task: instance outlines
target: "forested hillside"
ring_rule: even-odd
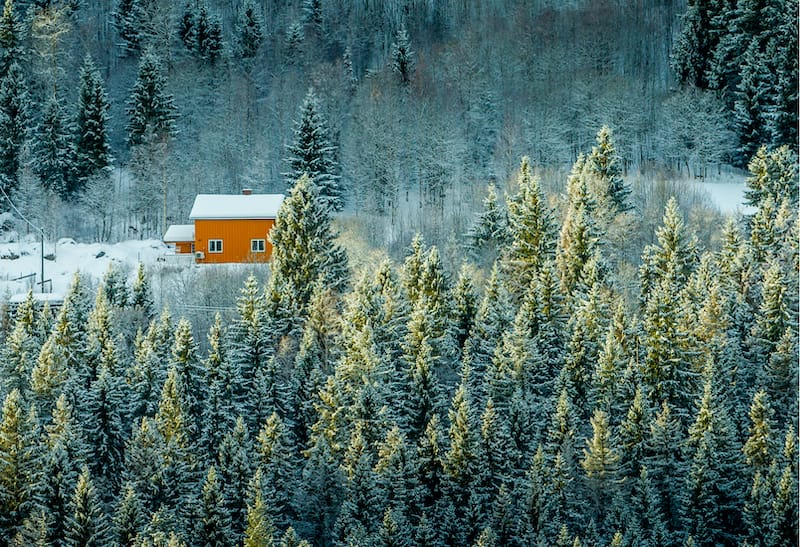
[[[653,244],[641,249],[633,287],[621,281],[629,263],[624,235],[643,226],[630,207],[618,157],[603,132],[590,153],[578,159],[568,180],[568,203],[561,219],[551,209],[526,157],[517,171],[517,191],[502,203],[491,191],[471,234],[480,256],[454,273],[420,236],[413,239],[400,266],[388,261],[352,271],[331,227],[330,204],[306,175],[294,183],[271,234],[275,255],[266,282],[250,276],[236,299],[236,313],[226,321],[218,316],[202,341],[188,321],[154,307],[147,273],[140,267],[131,287],[113,267],[95,293],[79,275],[59,311],[37,309],[31,296],[18,310],[2,346],[0,441],[0,543],[14,545],[399,545],[728,545],[793,546],[798,542],[797,466],[798,182],[796,159],[789,149],[761,150],[750,164],[748,200],[758,211],[749,219],[728,219],[710,248],[703,248],[673,199],[668,202]]]
[[[0,188],[46,237],[107,240],[159,237],[167,223],[183,223],[197,192],[286,192],[270,237],[274,258],[231,292],[236,271],[197,267],[177,277],[183,292],[166,291],[163,275],[140,266],[133,276],[113,265],[97,286],[79,273],[60,307],[38,306],[33,294],[0,320],[0,545],[261,546],[795,546],[798,541],[798,306],[800,302],[797,131],[797,0],[582,1],[254,0],[5,0],[0,37]],[[746,165],[748,216],[712,211],[685,178],[730,175]],[[176,310],[191,297],[208,300],[186,318]]]
[[[6,0],[0,27],[0,96],[3,188],[11,190],[23,211],[53,239],[64,236],[107,240],[160,236],[168,223],[184,222],[196,192],[285,191],[294,183],[288,158],[310,89],[315,91],[319,121],[327,127],[328,161],[348,213],[365,225],[373,244],[392,246],[395,256],[417,230],[439,243],[465,233],[487,181],[506,191],[521,157],[527,154],[536,168],[567,170],[604,124],[613,129],[626,174],[701,176],[726,164],[744,166],[761,144],[797,146],[797,0],[744,1],[660,0],[569,2],[498,0],[475,2],[400,0],[186,0]],[[563,190],[563,176],[542,179],[550,189]]]

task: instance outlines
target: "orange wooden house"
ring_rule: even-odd
[[[278,210],[284,198],[284,194],[252,194],[248,189],[239,195],[213,194],[201,194],[196,196],[189,218],[195,224],[170,226],[163,238],[164,242],[174,247],[176,254],[194,253],[195,263],[242,263],[267,262],[271,258],[272,250],[268,235],[277,217]]]

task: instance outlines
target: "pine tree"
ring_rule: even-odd
[[[789,198],[792,204],[796,204],[799,196],[797,159],[796,154],[786,145],[773,150],[769,149],[765,146],[761,146],[751,159],[748,168],[750,175],[746,180],[745,200],[747,204],[757,208],[761,207],[768,198],[772,198],[773,203],[779,203],[785,198]]]
[[[274,543],[275,530],[270,518],[268,509],[264,500],[263,491],[263,481],[261,470],[257,469],[249,487],[249,500],[247,504],[246,527],[244,533],[244,538],[243,547],[272,547]]]
[[[268,235],[273,246],[272,273],[267,290],[267,304],[270,321],[283,320],[289,323],[286,332],[294,330],[305,316],[315,283],[319,281],[332,290],[340,292],[347,284],[347,257],[343,249],[334,242],[335,235],[332,230],[328,209],[317,193],[316,188],[309,177],[304,175],[297,182],[281,206],[275,225]]]
[[[469,253],[484,262],[493,263],[499,256],[509,239],[508,226],[508,214],[499,202],[494,184],[490,183],[487,188],[487,194],[483,202],[483,210],[467,235],[470,241]]]
[[[3,177],[2,187],[7,193],[17,187],[18,181],[18,172],[21,166],[20,162],[22,151],[28,139],[31,124],[32,110],[25,76],[21,68],[16,62],[12,62],[7,72],[0,83],[0,173]]]
[[[115,12],[113,13],[115,26],[119,35],[123,42],[121,46],[128,50],[138,50],[141,46],[142,37],[141,33],[139,17],[142,9],[141,4],[142,0],[119,0]]]
[[[209,14],[207,6],[203,3],[201,3],[195,24],[195,38],[197,50],[202,59],[207,60],[213,63],[221,56],[223,47],[221,24],[218,18]]]
[[[728,412],[727,403],[721,395],[718,376],[715,370],[715,364],[711,361],[706,372],[706,379],[695,422],[689,429],[688,445],[692,453],[689,473],[684,487],[683,502],[684,517],[687,531],[701,544],[734,542],[741,530],[741,513],[744,495],[741,482],[741,471],[740,457],[736,452],[737,446]]]
[[[217,457],[218,465],[218,476],[223,496],[224,512],[230,520],[230,528],[233,539],[237,544],[241,538],[246,522],[246,495],[249,483],[253,473],[253,464],[251,460],[252,444],[243,419],[239,417],[235,424],[225,436],[219,449]]]
[[[289,184],[293,184],[304,175],[308,176],[316,187],[320,200],[332,211],[339,211],[344,207],[343,190],[341,186],[338,163],[336,157],[336,148],[331,141],[329,134],[328,123],[322,111],[316,93],[310,87],[300,110],[300,117],[295,126],[292,142],[287,148],[290,171],[284,174]]]
[[[78,183],[72,190],[76,193],[80,193],[84,189],[89,178],[105,173],[110,167],[112,160],[108,134],[109,130],[109,101],[101,77],[92,60],[91,56],[87,55],[81,68],[76,127],[75,147],[76,151],[75,162],[75,173]]]
[[[414,57],[414,53],[411,48],[410,40],[405,28],[401,28],[397,32],[391,48],[391,67],[392,71],[398,74],[402,85],[408,85],[411,81],[415,64]]]
[[[113,309],[120,309],[125,308],[129,305],[130,293],[126,283],[126,277],[124,271],[112,261],[109,261],[109,266],[103,277],[102,283],[107,300]]]
[[[554,256],[556,238],[552,222],[551,213],[547,205],[537,177],[532,174],[529,158],[523,157],[518,178],[518,193],[507,201],[510,236],[511,240],[506,257],[507,266],[513,273],[513,278],[518,292],[522,292],[529,287],[532,280],[545,263]]]
[[[556,252],[556,264],[558,268],[561,285],[561,293],[570,298],[574,291],[584,284],[583,273],[588,262],[599,254],[599,234],[592,215],[595,208],[595,202],[590,195],[585,170],[585,159],[580,155],[570,174],[567,188],[568,200],[566,216],[562,225]]]
[[[24,51],[22,43],[23,37],[23,26],[16,12],[15,0],[5,0],[2,18],[0,18],[0,77],[4,77],[7,73],[11,65],[15,61],[20,61]]]
[[[290,521],[290,517],[293,513],[292,496],[294,489],[297,485],[292,452],[292,446],[289,434],[283,422],[277,413],[273,413],[266,421],[262,427],[256,440],[256,457],[254,463],[263,476],[263,490],[264,502],[269,513],[271,522],[279,529],[285,528]]]
[[[110,533],[107,521],[87,467],[83,467],[77,483],[70,507],[71,513],[67,520],[63,545],[67,547],[101,547],[110,543]]]
[[[195,6],[191,2],[187,2],[185,6],[181,17],[178,24],[178,36],[189,51],[194,51],[197,46],[197,36]]]
[[[136,492],[131,483],[127,483],[119,497],[112,524],[112,539],[115,544],[121,547],[132,547],[137,536],[144,526],[144,517],[141,502]]]
[[[198,544],[209,547],[224,547],[236,545],[233,532],[231,529],[230,516],[224,508],[222,494],[215,467],[212,465],[209,469],[202,487],[202,492],[199,512],[194,537]]]
[[[603,126],[596,135],[597,146],[593,146],[591,153],[586,157],[586,169],[590,177],[588,184],[599,206],[603,208],[612,216],[616,214],[625,212],[631,209],[628,199],[631,192],[630,188],[626,186],[622,178],[623,159],[618,154],[611,129],[607,126]]]
[[[466,342],[473,328],[478,306],[478,297],[475,288],[471,272],[463,264],[453,289],[453,311],[454,337],[459,349],[463,349]]]
[[[153,52],[145,52],[140,61],[136,83],[131,91],[126,111],[129,119],[127,127],[127,139],[130,146],[140,145],[153,139],[162,142],[167,141],[174,132],[175,108],[172,95],[168,94],[166,88],[166,79],[162,73],[161,62]]]
[[[263,18],[259,4],[252,3],[252,0],[248,0],[241,5],[236,32],[237,53],[243,58],[251,58],[255,57],[264,41],[265,37]]]
[[[669,543],[667,529],[660,510],[657,495],[649,478],[646,466],[642,466],[637,481],[633,486],[631,499],[627,511],[629,534],[634,544],[644,547],[655,547]]]
[[[25,408],[19,391],[14,389],[5,397],[0,418],[0,541],[9,544],[14,535],[31,509],[35,466],[35,449],[34,438],[37,433],[36,429],[35,416],[25,415]]]
[[[139,262],[136,272],[136,276],[131,289],[131,298],[130,302],[131,308],[141,313],[145,320],[152,320],[155,316],[155,312],[152,294],[150,287],[150,282],[143,264]]]
[[[769,99],[769,83],[772,77],[759,49],[757,41],[753,41],[745,52],[741,63],[740,78],[734,94],[735,98],[733,110],[735,125],[741,141],[740,154],[741,163],[746,162],[748,158],[752,157],[762,143],[769,141],[769,129],[767,123],[767,114]]]
[[[709,75],[722,29],[718,28],[720,17],[727,14],[721,12],[722,2],[703,0],[689,0],[687,4],[686,11],[682,16],[682,23],[681,32],[673,47],[671,65],[681,83],[698,87],[705,90],[709,85]]]
[[[753,472],[761,472],[765,475],[775,455],[774,439],[771,434],[771,420],[773,412],[768,399],[767,393],[762,389],[755,394],[750,409],[750,415],[751,425],[749,429],[749,435],[742,449],[747,463]]]
[[[585,472],[589,490],[594,506],[592,513],[600,529],[601,536],[608,533],[608,521],[610,510],[617,502],[617,497],[619,489],[619,463],[620,457],[616,446],[618,441],[609,426],[607,415],[601,410],[596,410],[590,421],[592,428],[592,438],[586,441],[588,447],[583,450],[583,458],[580,463]]]
[[[650,435],[647,443],[648,455],[646,462],[650,479],[659,501],[659,505],[672,541],[675,541],[676,532],[684,529],[680,520],[681,500],[681,485],[673,478],[679,476],[686,476],[688,471],[684,459],[683,436],[680,424],[672,415],[669,405],[663,401],[660,411],[650,425]]]

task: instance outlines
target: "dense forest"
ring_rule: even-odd
[[[309,95],[316,97],[318,118],[327,128],[331,164],[346,210],[374,245],[391,248],[395,259],[418,230],[439,246],[464,235],[489,181],[505,192],[523,155],[538,169],[558,171],[541,179],[548,191],[562,192],[564,175],[604,124],[613,130],[626,175],[659,178],[706,176],[729,164],[743,168],[761,145],[797,147],[797,0],[636,0],[564,1],[483,0],[479,2],[400,0],[6,0],[0,26],[0,130],[2,187],[15,197],[21,211],[54,240],[63,237],[110,240],[161,236],[167,224],[184,222],[197,192],[238,192],[245,186],[260,192],[285,192],[297,179],[286,176],[288,156]]]
[[[711,248],[703,248],[673,199],[667,203],[654,241],[632,265],[624,251],[626,234],[641,226],[621,177],[621,162],[606,131],[591,152],[578,158],[568,179],[568,201],[561,219],[552,211],[526,157],[517,171],[516,192],[502,202],[492,190],[470,234],[475,256],[456,273],[447,269],[437,248],[415,236],[400,266],[388,260],[353,271],[332,227],[330,203],[306,174],[293,185],[270,235],[275,252],[266,281],[250,276],[235,299],[237,312],[224,321],[219,314],[202,342],[189,322],[154,308],[148,273],[140,266],[132,284],[113,266],[95,292],[79,274],[60,309],[38,308],[31,294],[6,329],[1,358],[4,400],[0,420],[0,541],[4,545],[381,545],[716,545],[793,546],[798,538],[797,462],[798,162],[788,148],[760,149],[750,164],[747,199],[757,210],[751,218],[728,219]],[[634,264],[639,265],[633,287],[620,281]]]
[[[21,213],[50,237],[102,240],[159,237],[167,223],[183,223],[197,192],[286,192],[272,233],[273,261],[236,270],[195,268],[182,279],[187,292],[165,291],[163,275],[141,265],[132,275],[113,264],[99,284],[79,273],[59,306],[39,305],[32,293],[0,319],[0,546],[11,546],[532,546],[795,546],[798,541],[798,311],[800,303],[800,236],[797,143],[797,0],[422,1],[418,0],[6,0],[0,23],[0,184],[5,234],[22,231]],[[714,212],[685,179],[740,174],[746,181],[747,215]],[[190,292],[214,305],[184,316],[179,312]]]

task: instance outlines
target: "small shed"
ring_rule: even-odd
[[[183,224],[179,225],[170,225],[163,237],[163,241],[167,244],[174,247],[176,254],[189,254],[194,252],[195,232],[195,226],[192,224]]]

